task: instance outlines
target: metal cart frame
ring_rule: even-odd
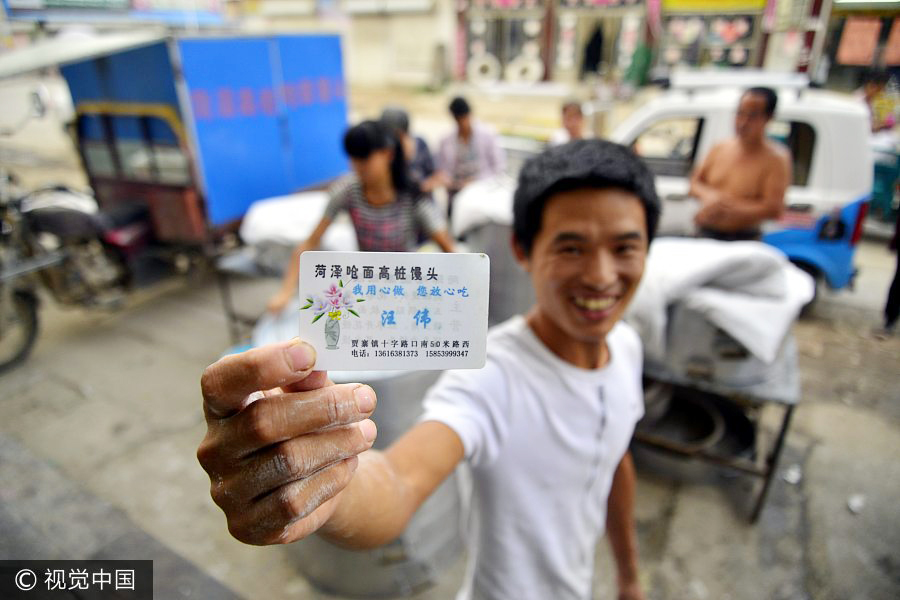
[[[699,378],[677,375],[660,366],[648,363],[643,370],[646,378],[682,388],[700,391],[731,401],[745,408],[759,408],[774,404],[782,408],[782,417],[774,443],[766,450],[757,454],[756,461],[739,456],[728,456],[708,450],[700,449],[666,437],[645,431],[635,431],[635,442],[667,453],[696,459],[763,479],[762,487],[754,502],[750,517],[752,523],[757,522],[762,510],[779,462],[796,405],[800,397],[800,384],[796,345],[792,336],[786,340],[783,358],[766,381],[757,385],[738,388]]]

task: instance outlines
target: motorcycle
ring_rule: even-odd
[[[151,234],[146,208],[132,205],[115,211],[100,211],[92,197],[68,188],[55,187],[38,190],[23,196],[8,195],[0,200],[0,373],[24,360],[31,351],[38,332],[38,287],[44,287],[59,304],[92,308],[115,308],[121,305],[130,286],[132,277],[128,262],[149,243]],[[7,175],[6,187],[11,184]]]
[[[56,186],[21,194],[14,176],[0,166],[0,373],[27,359],[37,337],[39,300],[37,290],[43,286],[58,304],[91,308],[114,308],[121,305],[132,282],[131,261],[152,241],[152,229],[146,207],[132,204],[109,210],[101,210],[92,196],[66,187]],[[33,111],[35,116],[43,116],[42,106],[38,98]]]

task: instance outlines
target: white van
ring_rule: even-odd
[[[778,91],[778,105],[768,134],[788,146],[793,158],[793,181],[786,194],[786,210],[781,220],[764,225],[764,241],[782,250],[790,260],[835,290],[851,285],[855,274],[853,257],[871,196],[873,181],[873,159],[869,144],[869,118],[865,105],[849,96],[808,87],[805,77],[797,75],[780,76],[754,71],[738,73],[698,72],[673,75],[671,88],[639,108],[615,129],[610,139],[631,147],[644,159],[656,176],[657,191],[663,203],[663,216],[660,223],[660,234],[688,235],[693,231],[693,216],[700,204],[688,195],[690,174],[716,143],[734,134],[734,118],[740,96],[749,86],[770,86]]]

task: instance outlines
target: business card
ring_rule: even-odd
[[[317,350],[316,369],[349,371],[362,370],[438,370],[483,367],[485,362],[488,310],[490,259],[485,253],[392,253],[307,251],[300,258],[300,336]]]

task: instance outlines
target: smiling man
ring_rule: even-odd
[[[639,585],[633,511],[635,475],[627,448],[637,421],[643,416],[641,343],[636,333],[620,320],[638,285],[660,210],[650,171],[626,148],[597,139],[554,147],[528,162],[521,172],[514,205],[514,248],[537,293],[533,310],[490,330],[486,366],[480,370],[447,372],[427,394],[421,421],[382,453],[369,449],[376,434],[370,419],[376,400],[370,387],[357,385],[329,385],[323,373],[313,371],[315,358],[312,348],[300,341],[264,347],[222,359],[205,370],[202,381],[208,433],[197,454],[211,478],[213,499],[224,509],[233,536],[254,544],[286,543],[316,532],[345,547],[364,548],[385,544],[400,535],[414,512],[462,460],[470,465],[474,483],[467,577],[459,597],[482,599],[591,599],[595,546],[606,530],[615,556],[620,600],[644,599]]]

